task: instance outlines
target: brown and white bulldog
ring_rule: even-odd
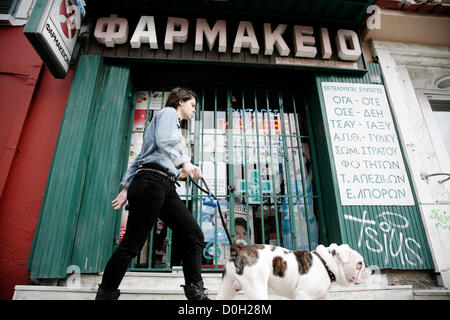
[[[318,299],[325,298],[333,281],[340,285],[346,285],[350,283],[363,283],[373,273],[366,265],[363,258],[357,251],[353,250],[346,244],[340,245],[332,244],[328,247],[320,245],[312,252],[286,249],[278,246],[257,244],[245,246],[241,244],[233,244],[230,249],[230,258],[225,266],[223,279],[217,296],[217,300],[226,300],[233,299],[239,290],[243,290],[248,299],[267,299],[269,292],[292,299]]]

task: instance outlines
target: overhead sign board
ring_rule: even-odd
[[[167,60],[200,61],[217,63],[262,64],[282,67],[299,68],[365,70],[365,63],[358,33],[354,30],[330,28],[323,26],[307,26],[300,23],[293,25],[271,22],[270,19],[260,19],[256,21],[245,21],[230,19],[207,19],[200,17],[191,17],[157,16],[151,15],[125,16],[115,12],[107,16],[97,17],[94,30],[88,51],[92,50],[93,54],[106,53],[108,57],[127,58],[135,58]]]
[[[52,73],[57,78],[64,78],[68,71],[78,36],[82,18],[86,12],[80,0],[56,0],[40,1],[38,0],[31,15],[24,32],[39,55]]]

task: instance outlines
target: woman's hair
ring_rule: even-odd
[[[184,102],[196,97],[196,93],[191,90],[185,88],[177,87],[172,90],[169,95],[166,102],[165,107],[172,107],[176,109],[179,104],[180,99]]]

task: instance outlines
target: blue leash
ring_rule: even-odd
[[[227,236],[228,240],[231,246],[233,244],[232,241],[231,237],[225,223],[221,209],[221,207],[216,196],[212,194],[208,186],[203,178],[201,180],[205,186],[207,190],[206,190],[201,187],[192,179],[189,180],[195,185],[202,191],[208,194],[207,198],[203,198],[203,205],[209,206],[212,207],[218,207],[219,214],[220,214],[221,221]]]

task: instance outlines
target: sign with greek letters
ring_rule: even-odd
[[[97,41],[89,45],[101,50],[103,46],[109,48],[127,48],[131,50],[118,50],[114,53],[115,57],[130,57],[141,51],[141,57],[152,59],[157,54],[159,59],[192,61],[193,57],[198,60],[198,52],[211,52],[204,60],[210,61],[225,62],[240,63],[244,61],[254,64],[256,59],[258,64],[270,64],[304,68],[323,68],[357,70],[365,69],[365,65],[358,35],[354,30],[319,27],[258,22],[219,19],[219,20],[188,16],[181,17],[144,15],[140,16],[122,16],[116,12],[106,16],[99,17],[96,22],[93,37]],[[274,59],[262,59],[268,56],[274,56]],[[252,59],[248,55],[262,58]],[[180,47],[182,52],[178,53]]]
[[[34,9],[30,18],[33,23],[28,23],[24,31],[25,34],[35,49],[49,69],[55,78],[64,78],[68,71],[78,36],[81,25],[81,21],[85,14],[85,10],[83,5],[80,0],[48,0],[44,6],[38,6]],[[33,22],[39,18],[37,25]]]
[[[383,85],[322,82],[322,88],[337,178],[342,205],[414,205],[414,200],[394,125],[385,91]]]

